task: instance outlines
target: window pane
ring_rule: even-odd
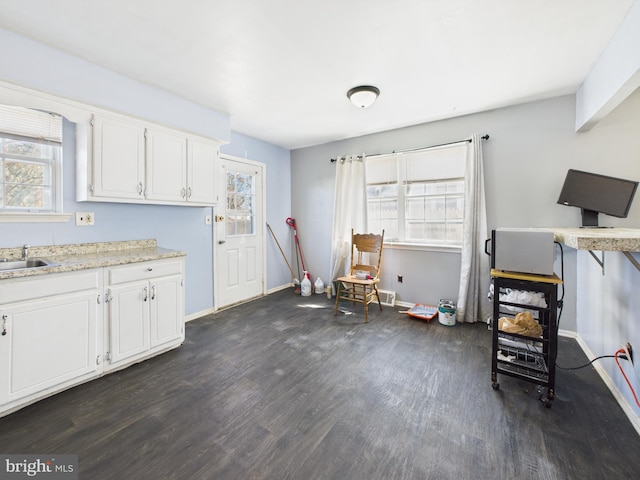
[[[406,217],[408,220],[417,219],[424,220],[425,216],[425,201],[422,197],[417,199],[408,199],[406,203],[407,207],[406,212]]]
[[[42,164],[20,162],[7,160],[5,163],[4,174],[5,183],[29,184],[36,185],[46,185],[50,184],[49,166]]]
[[[4,205],[7,207],[12,207],[42,209],[49,209],[51,204],[51,194],[50,190],[39,186],[21,185],[6,185],[5,190]]]
[[[5,154],[32,158],[47,159],[52,157],[52,152],[53,146],[34,142],[24,141],[9,139],[4,139],[2,150]]]
[[[451,223],[447,224],[447,228],[446,237],[447,242],[458,243],[462,243],[463,233],[463,226],[461,222],[459,223]]]
[[[446,192],[449,194],[457,193],[464,194],[464,181],[460,180],[461,181],[453,181],[447,182]]]
[[[373,232],[380,232],[384,229],[385,232],[384,237],[384,241],[399,241],[398,222],[395,218],[392,220],[382,220],[379,228],[375,230],[370,230]]]
[[[254,183],[254,176],[250,174],[228,172],[226,181],[227,187],[226,216],[226,233],[228,236],[239,235],[247,235],[255,233],[255,206]]]
[[[397,197],[397,185],[368,185],[367,188],[367,195],[369,198],[386,197]]]
[[[447,219],[462,219],[464,216],[464,199],[461,197],[448,197],[446,200],[446,215]]]
[[[445,197],[435,197],[433,198],[425,198],[425,217],[428,219],[445,219]]]
[[[446,239],[446,223],[426,223],[425,226],[425,240],[429,241],[443,243]]]
[[[425,193],[425,184],[421,183],[419,184],[411,184],[407,185],[407,195],[409,196],[420,195],[424,195]]]
[[[447,184],[446,183],[436,182],[433,182],[425,184],[425,193],[428,195],[441,195],[446,193],[446,188]]]

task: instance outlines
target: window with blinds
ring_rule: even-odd
[[[59,187],[61,183],[62,141],[62,116],[55,114],[19,107],[0,105],[0,212],[25,213],[32,212],[39,213],[61,211],[61,193]]]
[[[369,157],[366,161],[368,220],[370,232],[385,229],[385,241],[411,244],[461,246],[462,241],[462,230],[464,210],[464,172],[467,147],[466,143],[457,144],[410,152]]]

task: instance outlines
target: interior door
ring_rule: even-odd
[[[264,165],[259,163],[230,157],[220,157],[221,190],[224,199],[217,210],[214,247],[215,251],[215,307],[220,308],[229,306],[262,295],[264,291],[264,192],[263,187]]]

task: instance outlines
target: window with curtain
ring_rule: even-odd
[[[450,145],[402,153],[367,157],[366,161],[368,226],[370,231],[378,231],[385,230],[385,241],[421,245],[434,245],[461,246],[463,226],[465,181],[464,176],[465,160],[467,149],[466,143]]]
[[[62,117],[56,114],[18,107],[0,105],[0,213],[53,213],[61,211],[62,137]]]

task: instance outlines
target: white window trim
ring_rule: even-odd
[[[434,244],[422,243],[389,242],[388,242],[384,241],[384,245],[385,249],[405,250],[412,251],[426,251],[450,253],[461,253],[462,249],[461,245]]]

